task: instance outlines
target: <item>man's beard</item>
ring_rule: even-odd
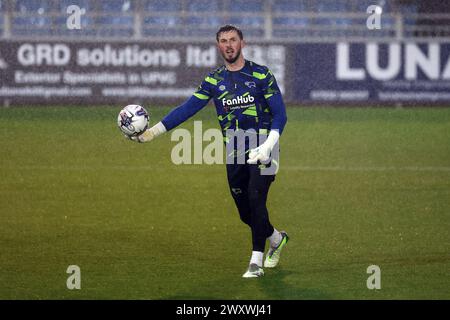
[[[241,54],[241,47],[237,52],[236,56],[235,57],[230,59],[226,58],[226,53],[223,54],[223,58],[229,63],[231,64],[235,63],[240,56]]]

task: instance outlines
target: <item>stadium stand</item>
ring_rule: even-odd
[[[0,0],[0,37],[3,37],[4,29],[4,6],[3,1]]]
[[[96,3],[99,9],[102,14],[97,16],[95,23],[104,27],[99,32],[99,36],[106,37],[114,36],[123,37],[132,37],[134,32],[134,2],[127,0],[101,0]]]
[[[170,1],[152,0],[5,0],[0,0],[0,34],[2,38],[15,37],[24,38],[38,36],[44,37],[115,38],[125,39],[168,38],[176,40],[185,39],[201,40],[219,26],[226,23],[236,24],[246,30],[248,38],[284,41],[317,40],[340,37],[360,39],[376,38],[383,39],[411,37],[447,37],[450,33],[449,26],[448,6],[445,2],[433,1],[433,10],[424,13],[432,15],[424,17],[421,2],[404,0],[376,0],[370,1],[348,0],[325,0],[321,1],[293,0],[176,0]],[[372,33],[366,26],[367,6],[376,4],[383,8],[382,29]],[[84,10],[81,21],[81,29],[71,30],[67,28],[66,23],[68,15],[67,10],[68,5],[75,5]],[[418,14],[422,15],[420,20],[416,19]]]
[[[14,15],[12,21],[12,34],[16,36],[31,34],[38,36],[43,36],[50,33],[53,25],[51,16],[48,15],[51,8],[51,1],[40,1],[16,0],[14,7]]]
[[[183,30],[181,26],[184,24],[183,17],[181,16],[182,8],[182,2],[177,0],[164,2],[156,0],[146,0],[144,7],[144,13],[142,31],[143,36],[150,37],[160,37],[173,36],[177,37],[182,35]]]

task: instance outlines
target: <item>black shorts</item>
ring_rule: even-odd
[[[265,168],[261,168],[258,164],[254,165],[246,164],[226,164],[227,172],[227,176],[230,189],[233,194],[246,193],[251,189],[254,189],[262,191],[268,190],[268,188],[275,179],[275,175],[265,175],[260,172]]]

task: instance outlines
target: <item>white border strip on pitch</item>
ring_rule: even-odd
[[[280,164],[280,170],[293,171],[306,171],[349,172],[402,172],[450,172],[450,166],[397,166],[375,166],[371,167],[357,166],[298,166],[286,165]],[[145,165],[141,166],[131,165],[130,166],[124,165],[85,166],[81,165],[27,165],[25,166],[20,166],[20,169],[27,170],[58,170],[77,171],[118,170],[152,170],[156,171],[161,170],[169,170],[166,166],[162,167],[157,165]],[[205,166],[210,167],[214,165],[197,164],[193,165],[174,165],[173,169],[190,170],[203,170]],[[15,170],[20,170],[16,167],[0,166],[0,169]]]
[[[421,166],[412,166],[398,167],[394,166],[380,167],[363,167],[337,166],[283,166],[281,163],[280,170],[306,171],[333,171],[337,172],[341,171],[345,172],[349,171],[360,172],[374,172],[397,171],[425,171],[446,172],[450,172],[450,167]]]

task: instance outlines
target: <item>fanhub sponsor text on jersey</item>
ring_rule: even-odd
[[[222,99],[222,103],[225,108],[227,108],[239,106],[244,106],[242,105],[253,103],[255,99],[254,98],[252,95],[248,95],[246,96],[239,96],[235,98],[229,99],[225,99],[227,98]]]

